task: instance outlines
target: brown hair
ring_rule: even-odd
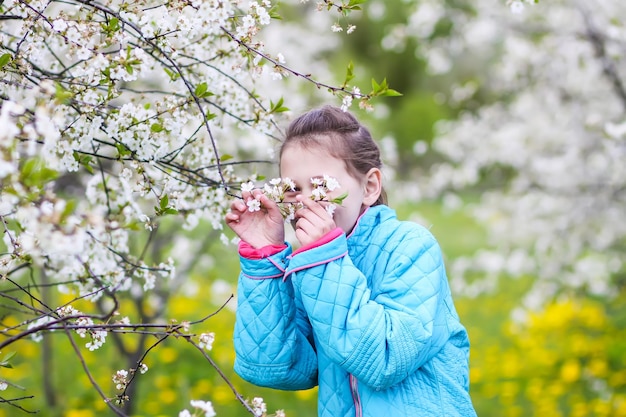
[[[284,149],[292,144],[296,144],[306,147],[323,147],[329,154],[338,159],[345,161],[348,172],[355,178],[366,174],[372,168],[383,168],[380,156],[380,151],[367,128],[360,124],[354,115],[335,106],[326,105],[303,114],[291,122],[287,129],[285,139],[280,150],[279,156],[282,156]],[[383,188],[380,195],[374,205],[387,204],[386,194]]]

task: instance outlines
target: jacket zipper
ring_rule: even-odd
[[[362,410],[360,397],[358,392],[358,388],[357,379],[351,374],[350,373],[349,377],[351,392],[355,408],[355,417],[362,417]]]

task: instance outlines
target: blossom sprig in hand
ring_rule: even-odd
[[[296,211],[304,206],[301,202],[286,201],[287,193],[296,192],[296,187],[294,182],[289,178],[275,178],[263,185],[263,193],[270,199],[278,204],[285,221],[290,221],[294,219]],[[335,178],[325,175],[321,178],[311,178],[311,182],[313,189],[309,198],[314,201],[321,201],[329,203],[324,207],[331,216],[333,216],[336,206],[341,204],[343,200],[347,197],[347,192],[335,198],[330,198],[328,194],[341,186]],[[250,199],[246,203],[250,212],[258,211],[261,207],[260,201],[254,199]],[[242,191],[252,191],[254,184],[250,181],[241,185]]]

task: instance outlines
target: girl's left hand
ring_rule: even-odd
[[[312,200],[301,195],[297,195],[296,200],[302,203],[304,207],[296,211],[295,216],[295,235],[301,245],[304,246],[315,242],[337,227],[335,222],[332,217],[321,203]]]

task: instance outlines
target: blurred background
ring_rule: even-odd
[[[456,306],[471,339],[471,394],[479,417],[555,416],[626,416],[626,270],[624,263],[626,248],[626,64],[626,5],[615,0],[508,2],[449,0],[371,0],[349,16],[317,13],[314,3],[287,2],[279,10],[284,19],[266,32],[268,48],[278,44],[289,65],[332,83],[342,83],[348,63],[354,63],[356,83],[366,93],[372,79],[386,81],[403,96],[374,100],[372,110],[359,109],[356,100],[351,109],[371,130],[384,151],[388,197],[400,218],[423,223],[438,239],[444,252]],[[144,361],[150,370],[137,378],[131,409],[134,416],[173,416],[188,405],[191,398],[212,401],[218,416],[249,416],[218,372],[185,340],[170,338],[148,353]],[[159,260],[159,250],[198,255],[177,271],[186,277],[179,291],[158,299],[165,305],[128,306],[137,322],[150,315],[150,308],[163,308],[165,319],[198,319],[215,311],[235,293],[238,267],[235,245],[224,246],[210,226],[185,233],[174,220],[161,224],[161,236],[170,237],[156,246],[151,258]],[[40,343],[19,341],[13,368],[1,371],[19,386],[41,387],[40,394],[20,404],[45,416],[89,417],[111,414],[90,383],[64,338],[51,333]],[[197,333],[214,331],[216,338],[210,355],[244,398],[263,397],[270,414],[282,408],[287,416],[316,417],[317,391],[281,392],[248,385],[231,371],[234,358],[232,334],[236,301],[231,299],[223,310],[193,329]],[[120,345],[131,350],[140,342],[146,348],[157,340],[119,336],[119,343],[107,343],[97,355],[85,351],[86,364],[102,386],[114,392],[111,375],[120,368]],[[313,86],[291,77],[282,81],[291,116],[330,100]],[[61,304],[64,297],[52,290],[44,296]],[[0,407],[0,416],[15,416],[20,410]],[[343,28],[341,32],[330,31],[333,23]],[[346,34],[349,25],[357,26],[353,33]],[[182,245],[192,238],[193,247]]]

